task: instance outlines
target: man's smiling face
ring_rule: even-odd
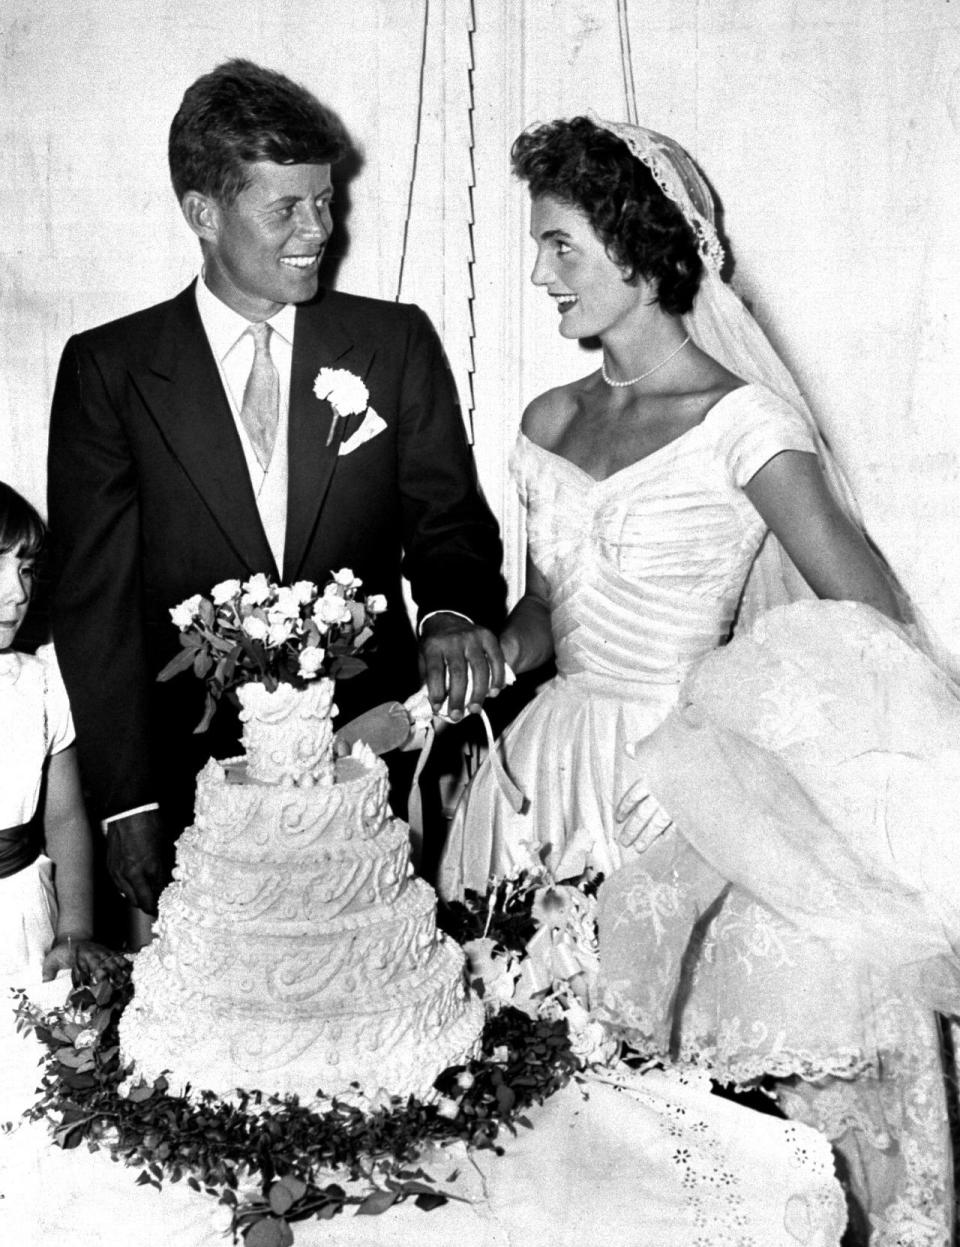
[[[249,182],[231,204],[209,201],[209,232],[203,240],[205,282],[213,293],[234,310],[251,320],[264,320],[289,303],[301,303],[313,297],[317,290],[319,263],[332,230],[330,165],[326,164],[283,165],[265,160],[247,164]]]

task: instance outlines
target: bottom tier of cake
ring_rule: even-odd
[[[312,1017],[222,1002],[188,992],[165,973],[153,944],[137,955],[136,993],[120,1021],[120,1042],[124,1059],[135,1059],[134,1078],[166,1076],[172,1093],[210,1091],[225,1097],[240,1089],[280,1095],[297,1094],[303,1103],[321,1103],[334,1098],[362,1105],[382,1092],[429,1101],[435,1094],[432,1083],[443,1069],[464,1062],[476,1052],[484,1008],[465,988],[462,951],[451,941],[440,935],[441,943],[426,973],[413,973],[400,993],[393,992],[376,1007],[365,1002],[360,1011]]]

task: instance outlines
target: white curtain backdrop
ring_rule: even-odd
[[[503,522],[509,583],[520,589],[523,529],[504,466],[523,405],[540,390],[596,366],[594,357],[557,336],[554,308],[526,282],[532,259],[524,192],[509,179],[508,144],[525,124],[594,107],[605,116],[627,117],[626,51],[639,121],[676,136],[696,157],[722,198],[738,284],[792,366],[855,483],[869,528],[951,649],[960,653],[960,585],[953,555],[960,512],[960,338],[960,4],[939,0],[633,0],[288,0],[281,7],[266,0],[114,0],[109,4],[5,0],[1,13],[0,119],[6,168],[0,191],[0,475],[42,505],[47,412],[59,353],[69,333],[171,295],[194,274],[198,254],[167,185],[165,146],[168,123],[188,82],[228,55],[249,56],[303,81],[340,112],[364,156],[344,202],[348,246],[336,280],[341,288],[422,303],[439,326],[454,368],[486,493]]]

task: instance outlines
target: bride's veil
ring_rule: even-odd
[[[690,156],[673,139],[640,126],[604,120],[590,112],[590,120],[622,140],[633,155],[647,167],[663,192],[680,210],[693,231],[705,269],[692,310],[683,317],[685,328],[698,347],[744,381],[763,385],[784,399],[803,416],[813,437],[825,476],[834,494],[851,519],[863,530],[860,514],[850,484],[825,441],[795,381],[752,314],[720,273],[726,256],[716,228],[713,195]],[[765,609],[814,595],[773,534],[767,534],[744,588],[736,627],[749,626]],[[891,571],[886,570],[904,618],[920,632],[916,609]],[[922,645],[926,651],[942,663],[940,648],[923,630]]]

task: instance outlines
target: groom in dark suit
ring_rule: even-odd
[[[84,780],[107,833],[107,867],[124,897],[150,914],[169,873],[169,846],[191,816],[195,773],[207,756],[236,751],[236,724],[221,709],[206,737],[191,734],[201,714],[202,682],[184,677],[159,685],[155,676],[179,647],[169,608],[223,580],[265,572],[275,581],[324,580],[345,565],[388,601],[368,672],[337,687],[341,721],[382,700],[406,697],[425,677],[435,707],[447,695],[458,718],[470,674],[472,709],[503,682],[502,657],[494,633],[504,604],[497,528],[477,489],[452,379],[434,330],[420,309],[318,289],[318,270],[331,229],[331,166],[346,153],[347,139],[339,120],[300,85],[246,61],[230,61],[190,86],[171,125],[169,152],[172,181],[186,221],[201,242],[202,276],[174,299],[73,337],[64,350],[53,400],[49,460],[49,510],[54,556],[53,635],[74,711]],[[313,388],[320,369],[337,369],[363,381],[370,395],[367,409],[344,417]],[[419,617],[420,656],[402,599],[401,572],[408,577]]]

